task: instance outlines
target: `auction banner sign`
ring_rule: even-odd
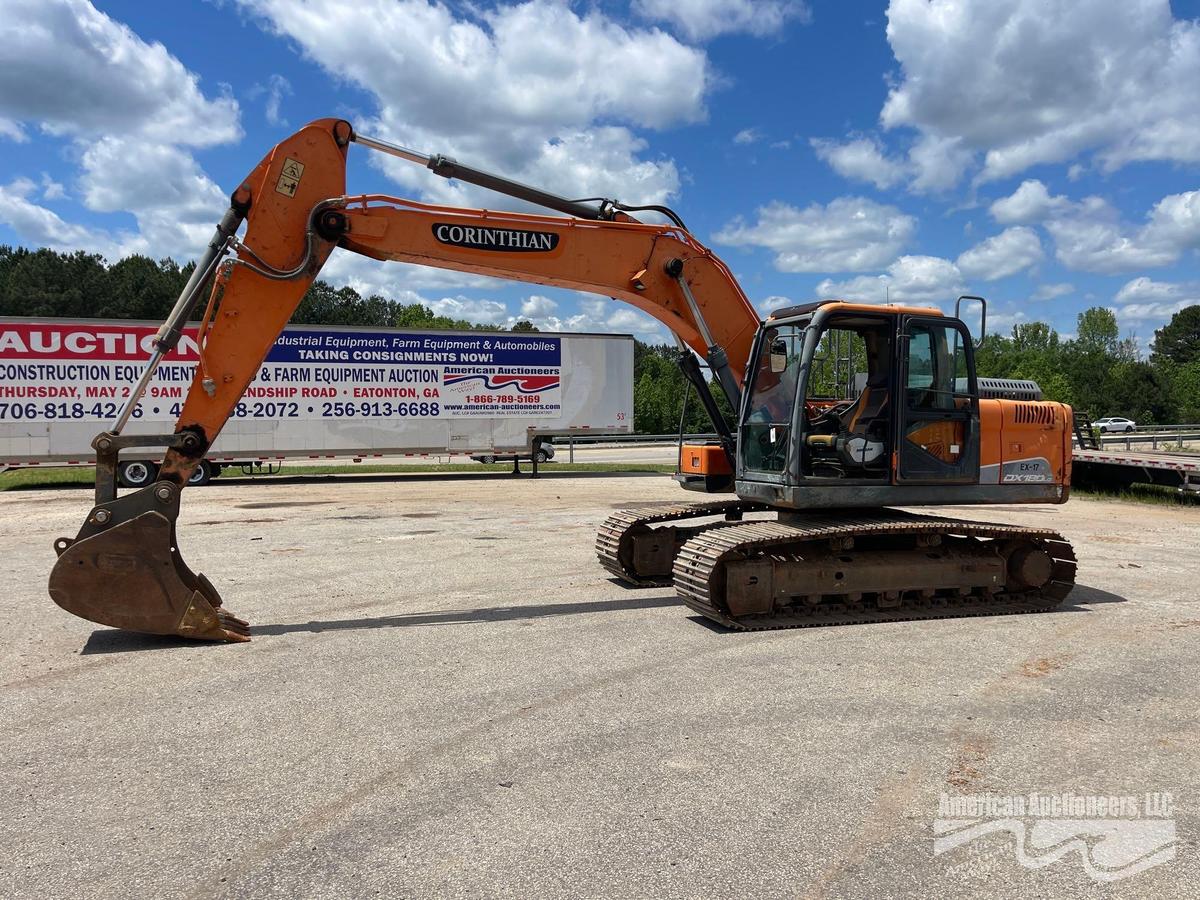
[[[238,419],[305,419],[505,417],[552,417],[561,415],[562,338],[532,334],[433,332],[292,327],[281,333],[232,416]],[[0,421],[112,420],[128,398],[151,352],[155,327],[108,322],[63,322],[0,323]],[[196,330],[189,329],[178,346],[158,368],[133,416],[142,421],[175,421],[198,366]]]

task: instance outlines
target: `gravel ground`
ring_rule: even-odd
[[[604,577],[591,550],[596,527],[614,507],[681,498],[668,476],[547,476],[537,481],[483,475],[359,477],[207,487],[187,492],[180,529],[184,558],[211,577],[232,608],[255,625],[251,644],[207,645],[115,632],[66,615],[44,593],[53,537],[74,533],[88,508],[88,491],[69,489],[0,493],[4,580],[0,669],[0,896],[40,896],[716,896],[1189,896],[1200,882],[1200,719],[1195,688],[1200,679],[1200,509],[1076,500],[1063,507],[964,508],[966,517],[1057,527],[1077,545],[1080,586],[1055,614],[739,634],[704,625],[662,589],[628,590]],[[1123,828],[1046,820],[1023,835],[1022,854],[1062,858],[1036,870],[1019,865],[1013,832],[997,831],[936,855],[934,830],[941,796],[1033,793],[1133,796],[1141,817]],[[1111,876],[1139,858],[1161,863],[1105,885],[1087,873],[1074,833],[1087,835],[1089,861]],[[1148,817],[1146,793],[1171,793],[1169,816]]]

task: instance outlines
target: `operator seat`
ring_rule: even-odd
[[[868,360],[868,379],[856,401],[840,417],[843,430],[850,435],[872,436],[876,439],[886,440],[888,432],[887,425],[890,420],[891,373],[891,362],[886,331],[878,330],[862,332]]]

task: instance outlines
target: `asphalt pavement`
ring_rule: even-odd
[[[698,621],[665,589],[630,590],[604,577],[592,550],[596,527],[616,507],[681,499],[669,477],[548,474],[536,481],[497,474],[316,479],[212,486],[186,492],[179,534],[181,552],[255,628],[251,644],[211,645],[120,633],[69,616],[45,595],[54,537],[75,532],[90,504],[87,490],[65,489],[0,493],[4,582],[0,660],[0,897],[582,896],[587,897],[1194,896],[1199,883],[1200,721],[1195,687],[1200,681],[1200,510],[1076,499],[1063,507],[966,508],[967,517],[1057,527],[1075,543],[1081,562],[1077,591],[1057,613],[737,634]],[[945,799],[1029,794],[1134,797],[1138,818],[1019,818],[948,848]]]

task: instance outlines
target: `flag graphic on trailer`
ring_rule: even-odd
[[[444,382],[446,386],[467,385],[472,382],[477,383],[470,386],[489,391],[514,390],[522,394],[536,394],[560,387],[560,377],[556,375],[528,375],[499,373],[493,374],[481,373],[446,375]]]

